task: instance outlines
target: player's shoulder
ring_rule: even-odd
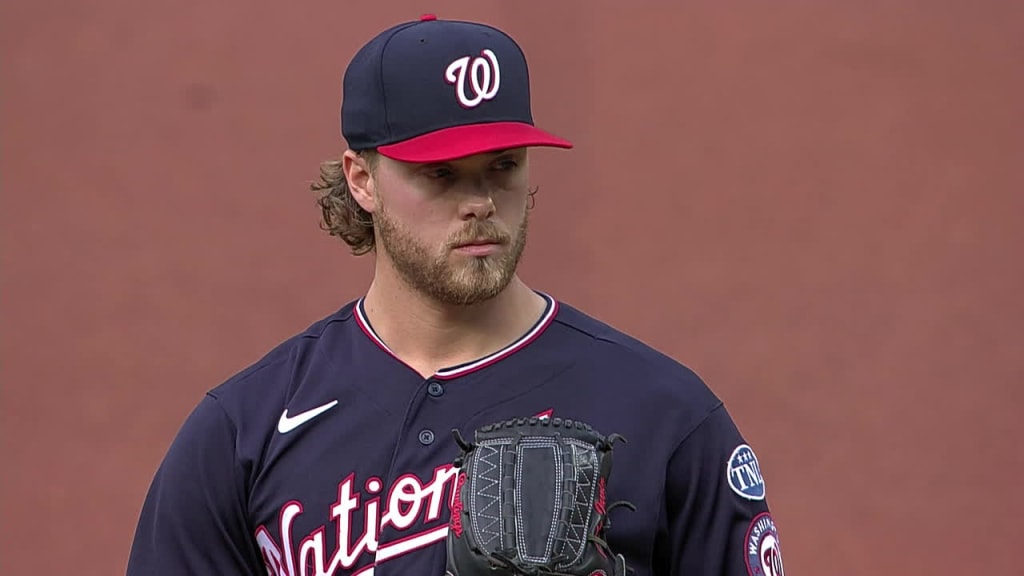
[[[303,329],[282,340],[259,357],[208,390],[207,394],[218,400],[229,413],[243,414],[253,407],[275,406],[282,405],[311,372],[331,369],[327,365],[334,360],[324,352],[325,347],[335,347],[344,346],[344,342],[357,329],[354,325],[353,313],[355,305],[353,300],[333,312],[314,321]]]
[[[586,364],[605,378],[628,382],[633,396],[664,399],[674,403],[689,406],[699,412],[708,411],[720,405],[721,401],[694,368],[639,338],[565,301],[559,301],[560,310],[555,320],[563,329],[563,338],[576,341],[575,349],[585,357]]]

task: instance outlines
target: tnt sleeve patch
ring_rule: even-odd
[[[727,474],[729,484],[732,490],[741,497],[751,500],[764,500],[766,491],[764,482],[756,455],[750,446],[746,444],[741,444],[734,449],[729,460]]]
[[[764,512],[757,515],[752,521],[748,529],[745,541],[745,557],[749,576],[784,576],[784,572],[778,532],[770,513]]]

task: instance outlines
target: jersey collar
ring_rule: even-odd
[[[546,306],[541,316],[535,324],[516,340],[504,348],[481,358],[455,366],[438,370],[432,377],[438,379],[454,379],[482,369],[508,357],[527,346],[543,333],[552,322],[557,314],[559,306],[557,300],[545,293],[537,292],[546,300]],[[360,297],[356,303],[355,310],[355,319],[362,332],[368,337],[380,348],[397,361],[404,363],[386,344],[374,331],[366,315],[364,307],[364,298]]]

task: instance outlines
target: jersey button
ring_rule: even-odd
[[[435,436],[433,432],[428,429],[423,429],[419,434],[419,441],[424,445],[429,445],[434,442]]]
[[[428,384],[427,390],[428,394],[433,397],[441,397],[444,393],[444,387],[440,382],[433,381]]]

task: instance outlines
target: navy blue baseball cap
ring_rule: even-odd
[[[532,114],[528,64],[520,46],[508,35],[495,27],[479,23],[440,19],[428,14],[415,21],[398,24],[378,34],[356,53],[345,72],[341,112],[342,135],[352,150],[374,149],[393,159],[409,162],[439,162],[476,154],[513,148],[538,146],[572,148],[572,143],[537,127]]]

